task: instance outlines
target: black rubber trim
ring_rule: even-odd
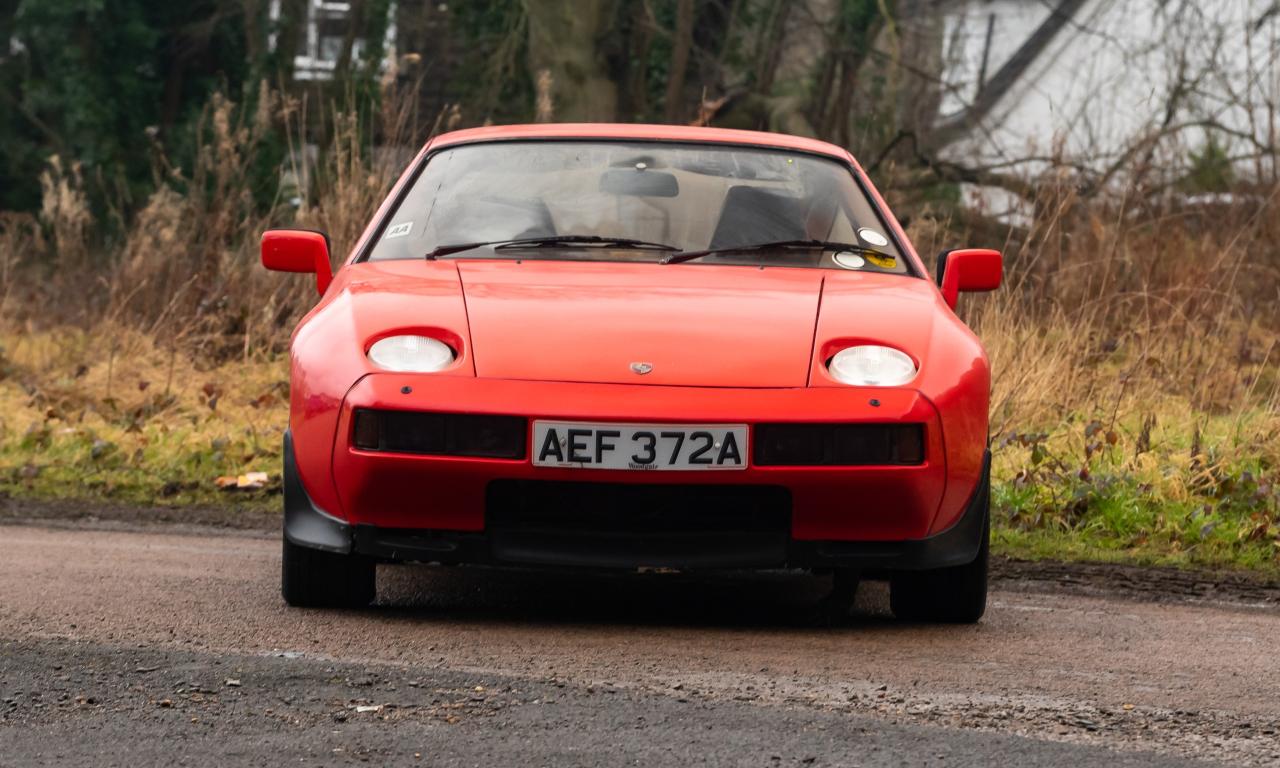
[[[502,563],[614,569],[631,569],[647,567],[700,570],[731,569],[767,569],[784,567],[788,540],[786,533],[750,532],[729,535],[722,533],[645,534],[641,533],[609,534],[592,533],[578,534],[563,532],[551,533],[496,531],[490,537],[494,560]]]
[[[357,525],[354,529],[354,547],[358,553],[393,562],[437,562],[451,564],[471,563],[486,564],[491,562],[488,537],[484,533],[422,529],[404,529],[384,528],[368,525]]]
[[[940,252],[937,258],[936,263],[935,277],[937,286],[941,289],[949,256],[955,249],[948,249]]]
[[[786,534],[746,533],[728,537],[722,534],[619,534],[610,538],[597,533],[581,534],[558,532],[554,535],[524,534],[516,537],[510,531],[466,532],[442,530],[382,528],[358,524],[354,529],[355,552],[384,561],[483,565],[501,567],[544,567],[601,570],[632,570],[642,567],[662,567],[693,570],[751,569],[774,569],[786,567]]]
[[[990,471],[991,454],[989,450],[984,453],[981,480],[967,504],[964,514],[957,523],[945,531],[924,539],[888,542],[809,541],[792,542],[790,561],[792,565],[802,567],[837,567],[878,571],[923,570],[963,565],[973,562],[978,556],[989,513]]]
[[[289,542],[296,545],[336,553],[347,554],[353,550],[353,540],[351,526],[317,508],[307,493],[298,475],[291,433],[286,429],[283,441],[284,535]]]
[[[949,529],[934,536],[917,540],[886,542],[812,541],[778,542],[745,535],[732,542],[698,542],[695,536],[674,549],[670,540],[650,541],[650,552],[645,552],[645,535],[630,536],[627,541],[632,553],[625,557],[600,551],[598,537],[575,541],[579,537],[560,535],[553,541],[527,542],[539,545],[524,552],[498,546],[502,532],[469,532],[417,529],[392,529],[361,525],[354,527],[354,551],[386,561],[462,563],[502,566],[523,565],[600,568],[634,568],[637,563],[687,569],[757,568],[850,569],[869,574],[936,569],[968,564],[978,556],[989,512],[990,452],[984,455],[982,479],[971,497],[962,518]],[[654,558],[652,551],[668,552],[667,558]],[[779,544],[786,546],[785,558],[780,556]],[[686,557],[672,558],[672,553]]]
[[[629,567],[632,563],[601,562],[598,553],[583,552],[575,556],[561,549],[554,557],[520,557],[509,560],[494,557],[492,538],[488,533],[417,529],[392,529],[363,525],[353,527],[315,507],[306,493],[296,471],[291,435],[286,431],[284,442],[285,537],[296,545],[345,554],[353,551],[387,561],[459,563],[498,565],[527,564],[600,567]],[[989,513],[990,451],[985,452],[981,481],[972,495],[960,520],[948,530],[924,539],[890,542],[790,541],[785,568],[840,568],[874,572],[936,569],[968,564],[978,556]],[[744,539],[741,553],[718,553],[719,557],[707,558],[691,553],[688,562],[666,562],[670,568],[775,568],[783,565],[757,541]]]

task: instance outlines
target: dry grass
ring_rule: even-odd
[[[922,254],[963,242],[1004,248],[1007,287],[991,297],[965,297],[961,311],[987,344],[995,371],[992,416],[998,546],[1010,553],[1280,567],[1280,223],[1280,189],[1243,189],[1230,204],[1187,206],[1175,198],[1078,200],[1065,177],[1044,183],[1024,228],[918,215],[911,234]],[[78,170],[55,160],[45,177],[45,205],[38,217],[0,214],[0,484],[9,493],[103,495],[141,501],[207,501],[220,495],[213,478],[252,470],[277,471],[286,407],[284,349],[290,329],[313,299],[306,281],[268,274],[257,267],[256,239],[263,227],[295,224],[328,230],[339,254],[352,244],[406,158],[369,152],[368,130],[342,115],[317,162],[291,171],[309,189],[296,209],[282,196],[266,213],[247,193],[254,163],[274,131],[303,122],[307,107],[264,92],[252,114],[219,97],[206,110],[196,166],[184,172],[157,158],[165,182],[115,240],[88,211]],[[408,133],[409,113],[390,104],[376,132],[391,144]]]
[[[1115,557],[1117,553],[1160,562],[1234,563],[1274,570],[1280,566],[1280,319],[1274,310],[1280,303],[1280,189],[1246,197],[1247,202],[1224,207],[1186,207],[1175,199],[1139,209],[1117,202],[1083,205],[1064,190],[1046,188],[1029,229],[1011,233],[1005,245],[1008,281],[1004,290],[987,298],[965,298],[964,315],[987,344],[994,371],[991,431],[995,458],[998,541],[1012,551]],[[930,230],[915,238],[928,242]]]
[[[133,328],[163,345],[176,345],[199,356],[248,360],[281,351],[294,321],[309,307],[315,294],[306,282],[268,274],[258,266],[258,237],[271,226],[295,226],[328,231],[333,243],[335,264],[343,260],[407,159],[404,153],[370,151],[373,134],[395,147],[414,140],[411,105],[390,99],[376,126],[361,125],[353,115],[335,110],[325,123],[332,126],[327,144],[316,151],[302,142],[307,105],[273,92],[263,84],[254,110],[243,109],[219,94],[210,100],[196,129],[197,146],[192,169],[174,167],[158,146],[156,150],[157,189],[125,227],[112,212],[97,221],[90,210],[79,170],[54,157],[43,178],[44,204],[38,217],[0,213],[0,305],[8,328],[71,326],[90,332],[102,325]],[[252,192],[256,165],[282,136],[290,138],[286,179],[265,211]]]
[[[116,325],[104,325],[89,333],[66,326],[44,331],[6,331],[0,338],[0,489],[13,493],[49,497],[93,496],[143,503],[210,502],[226,492],[219,490],[216,478],[256,471],[268,472],[272,479],[266,487],[240,495],[261,501],[279,490],[280,445],[287,418],[288,385],[286,364],[278,359],[216,363],[197,359],[175,345],[160,348],[149,334]]]

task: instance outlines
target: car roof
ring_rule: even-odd
[[[545,123],[535,124],[493,126],[465,129],[442,134],[432,139],[429,145],[434,148],[467,143],[528,139],[610,139],[716,143],[772,147],[826,155],[844,161],[851,159],[847,151],[833,144],[809,138],[777,133],[719,128],[673,125],[600,123]]]

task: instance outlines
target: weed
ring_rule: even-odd
[[[962,298],[961,314],[986,344],[994,373],[991,404],[995,541],[999,550],[1016,554],[1280,568],[1280,316],[1280,188],[1259,188],[1238,180],[1227,202],[1190,203],[1177,196],[1118,189],[1085,201],[1070,175],[1054,171],[1027,184],[1040,192],[1015,227],[948,207],[914,211],[911,238],[924,254],[960,243],[1003,248],[1007,284],[994,295]],[[388,98],[376,132],[339,114],[327,147],[295,145],[275,203],[264,209],[249,188],[273,124],[301,137],[308,106],[263,89],[252,113],[219,96],[203,112],[196,166],[180,170],[157,156],[163,184],[116,237],[89,212],[77,166],[55,158],[43,178],[44,204],[38,217],[0,213],[0,490],[16,494],[104,496],[134,501],[209,501],[222,497],[216,478],[266,470],[273,483],[247,494],[269,505],[279,488],[280,437],[288,414],[285,350],[291,328],[315,299],[306,281],[264,272],[256,263],[260,230],[289,223],[329,231],[336,257],[352,246],[406,159],[404,152],[371,149],[374,132],[383,148],[418,143],[413,112]],[[436,119],[436,128],[458,122],[454,109]]]

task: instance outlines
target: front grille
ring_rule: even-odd
[[[784,563],[790,534],[791,497],[787,489],[774,486],[732,485],[676,485],[497,480],[487,486],[486,530],[490,535],[495,558],[512,562],[627,567],[648,566],[687,567],[771,567]]]
[[[762,466],[824,466],[918,465],[924,462],[924,427],[919,424],[803,424],[776,423],[756,425],[754,432],[753,463]]]
[[[450,455],[486,458],[525,459],[527,440],[527,420],[520,417],[362,409],[355,409],[352,444],[362,450],[435,455]]]

